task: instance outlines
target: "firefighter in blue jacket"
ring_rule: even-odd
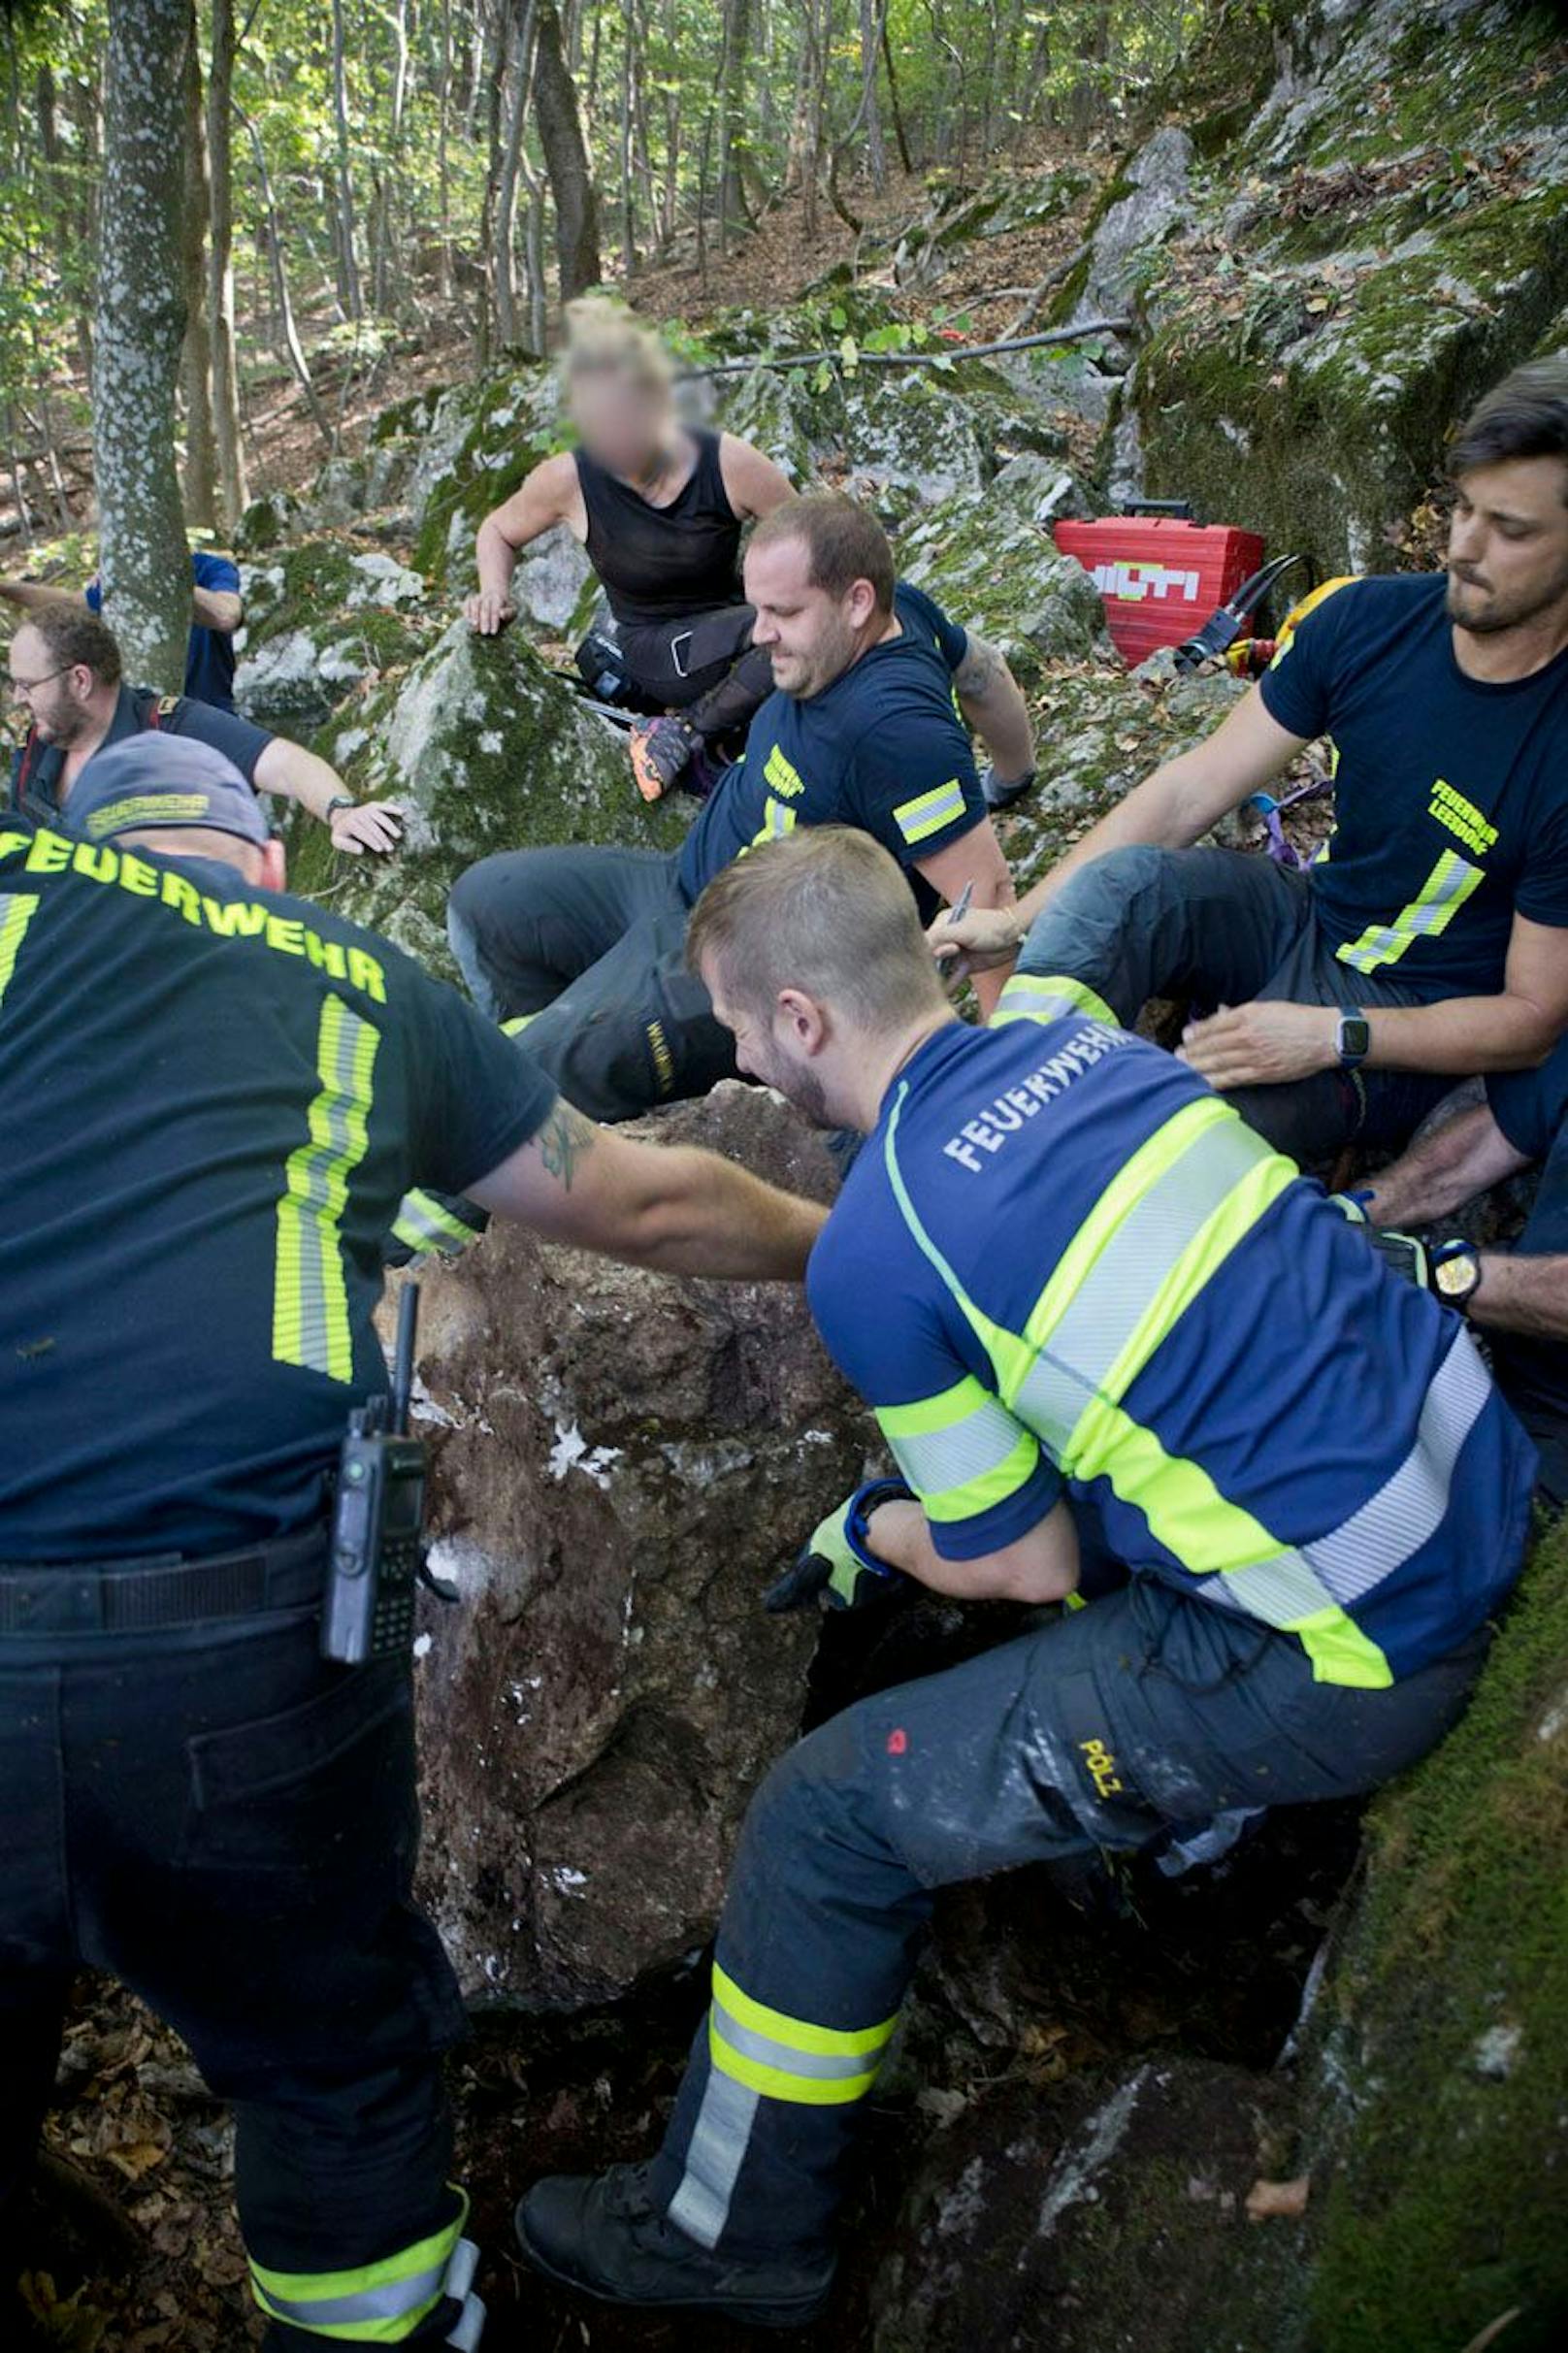
[[[321,1657],[326,1493],[349,1409],[387,1388],[375,1325],[382,1233],[410,1179],[453,1187],[547,1234],[660,1267],[766,1279],[798,1278],[822,1215],[709,1156],[599,1134],[488,1022],[378,937],[283,892],[282,857],[244,778],[207,745],[142,734],[101,752],[73,787],[66,827],[0,814],[0,1131],[5,1137],[9,1271],[0,1292],[0,2237],[26,2171],[57,2064],[62,2005],[79,1964],[113,1971],[183,2034],[212,2089],[236,2107],[236,2198],[270,2350],[351,2343],[473,2346],[480,2333],[439,2057],[464,2026],[451,1968],[409,1893],[417,1838],[408,1653],[343,1667]]]
[[[1364,1792],[1421,1757],[1458,1715],[1486,1649],[1485,1623],[1519,1573],[1534,1458],[1457,1315],[1391,1271],[1354,1226],[1195,1074],[1121,1028],[1082,984],[1042,973],[1010,982],[989,1029],[968,1029],[945,1005],[905,883],[866,835],[828,828],[758,849],[711,883],[691,919],[691,951],[745,1068],[825,1122],[867,1134],[807,1272],[811,1306],[830,1352],[875,1410],[900,1475],[864,1489],[818,1529],[773,1604],[818,1590],[851,1605],[904,1576],[950,1595],[1047,1603],[1092,1591],[1089,1605],[958,1668],[855,1705],[803,1741],[769,1776],[748,1815],[718,1937],[711,2004],[662,2148],[652,2164],[538,2184],[517,2210],[523,2253],[553,2277],[606,2300],[784,2325],[810,2319],[831,2286],[833,2226],[859,2108],[876,2080],[937,1887],[1014,1865],[1146,1846],[1229,1811]]]

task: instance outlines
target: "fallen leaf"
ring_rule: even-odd
[[[136,2181],[165,2160],[167,2151],[152,2141],[139,2141],[105,2152],[108,2160],[131,2181]]]
[[[1249,2220],[1255,2223],[1273,2218],[1299,2219],[1306,2211],[1310,2191],[1310,2176],[1303,2175],[1288,2181],[1272,2181],[1261,2179],[1255,2182],[1246,2199],[1246,2212]]]

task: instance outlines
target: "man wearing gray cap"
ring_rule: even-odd
[[[0,1126],[9,1214],[7,1281],[0,1288],[0,1405],[14,1438],[0,1455],[0,2237],[16,2205],[55,2072],[62,2006],[79,1964],[114,1971],[185,2036],[209,2082],[237,2111],[236,2194],[269,2353],[340,2341],[473,2347],[483,2328],[439,2065],[464,2022],[450,1967],[409,1894],[417,1833],[408,1648],[348,1665],[321,1654],[329,1490],[350,1410],[387,1392],[375,1324],[381,1237],[411,1182],[468,1194],[546,1235],[658,1268],[753,1280],[798,1280],[822,1215],[705,1153],[655,1148],[593,1127],[487,1022],[383,940],[284,892],[284,859],[242,775],[207,745],[140,735],[103,751],[74,785],[65,829],[0,814]]]

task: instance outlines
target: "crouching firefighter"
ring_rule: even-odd
[[[1015,978],[986,1030],[957,1022],[931,979],[909,893],[887,855],[864,835],[826,828],[759,848],[708,886],[692,917],[690,950],[745,1068],[825,1123],[867,1135],[812,1258],[807,1290],[825,1343],[876,1412],[901,1476],[859,1495],[810,1540],[811,1573],[845,1602],[903,1575],[949,1595],[1052,1603],[1093,1585],[1096,1598],[962,1666],[860,1702],[816,1731],[776,1766],[749,1811],[719,1931],[710,2005],[662,2148],[650,2164],[537,2184],[517,2211],[523,2252],[552,2277],[617,2304],[714,2309],[765,2325],[806,2321],[826,2297],[854,2128],[892,2036],[936,1888],[1008,1867],[1148,1846],[1235,1810],[1365,1792],[1417,1760],[1457,1717],[1485,1652],[1485,1621],[1518,1575],[1534,1458],[1457,1315],[1393,1273],[1340,1212],[1192,1071],[1120,1029],[1081,986]]]
[[[0,2236],[16,2206],[57,2064],[62,2005],[79,1963],[113,1972],[184,2036],[212,2091],[235,2106],[237,2204],[270,2353],[334,2342],[473,2347],[482,2326],[439,2062],[465,2025],[451,1968],[409,1894],[417,1839],[408,1611],[338,1612],[338,1546],[328,1544],[331,1474],[365,1466],[369,1438],[344,1433],[388,1386],[374,1324],[382,1234],[411,1181],[464,1193],[541,1232],[658,1268],[798,1280],[822,1216],[710,1156],[601,1135],[487,1022],[379,938],[282,891],[283,860],[240,774],[207,745],[140,735],[100,754],[71,796],[68,833],[25,817],[0,818],[0,1131],[5,1137],[10,1267],[0,1293]],[[401,1573],[417,1520],[401,1454],[383,1518]]]

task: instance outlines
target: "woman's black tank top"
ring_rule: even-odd
[[[575,460],[587,516],[586,550],[618,623],[628,628],[656,627],[700,611],[743,602],[737,570],[741,524],[730,503],[720,471],[720,434],[706,429],[688,429],[699,455],[691,477],[671,504],[657,507],[579,449]]]

